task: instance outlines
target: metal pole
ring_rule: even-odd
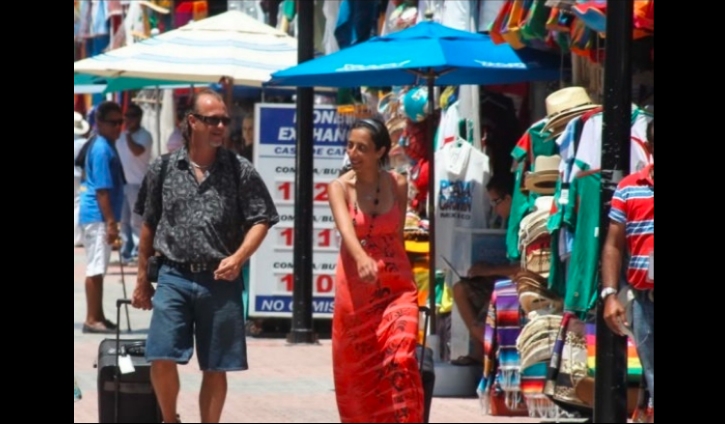
[[[434,142],[435,124],[435,109],[434,76],[433,71],[429,71],[427,79],[429,114],[428,118],[427,139],[427,144],[429,149],[428,162],[429,177],[428,198],[428,208],[427,217],[429,221],[429,283],[430,335],[435,335],[437,322],[436,293],[436,266],[435,229],[435,166],[434,162],[435,150]]]
[[[161,135],[161,118],[160,116],[163,102],[160,87],[156,85],[155,94],[155,98],[156,126],[156,156],[160,156],[162,152]]]
[[[315,343],[317,339],[312,327],[313,261],[313,166],[313,146],[314,91],[312,87],[298,88],[296,105],[297,137],[296,164],[294,247],[294,263],[293,314],[291,331],[287,337],[287,341],[294,344],[307,343]],[[314,2],[297,0],[299,36],[298,41],[298,64],[314,58]]]
[[[267,12],[268,16],[268,25],[276,28],[278,23],[279,3],[274,1],[270,1],[272,2],[268,2],[269,8]],[[300,39],[298,36],[298,40]],[[299,16],[298,19],[299,21]]]
[[[604,86],[602,147],[601,152],[601,203],[599,237],[601,247],[606,239],[609,222],[608,216],[612,197],[618,183],[625,174],[629,173],[630,162],[631,116],[631,59],[630,55],[633,29],[633,0],[619,0],[608,3],[607,11]],[[604,322],[603,315],[603,301],[599,298],[597,304],[595,394],[594,423],[627,423],[627,371],[626,338],[614,335]],[[599,293],[602,287],[600,282]]]

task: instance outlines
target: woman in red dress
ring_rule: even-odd
[[[351,169],[329,186],[329,201],[336,224],[343,240],[336,270],[336,285],[332,340],[334,381],[341,422],[394,423],[423,422],[423,388],[415,352],[418,332],[418,318],[417,289],[410,264],[404,248],[403,231],[407,203],[408,189],[405,177],[385,170],[391,145],[390,135],[383,123],[374,119],[363,119],[352,125],[347,147]]]

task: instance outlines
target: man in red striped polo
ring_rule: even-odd
[[[631,327],[649,390],[652,405],[654,405],[654,163],[639,171],[624,178],[619,184],[613,196],[611,210],[609,216],[611,220],[602,256],[602,269],[603,287],[601,295],[604,300],[604,318],[609,328],[616,334],[624,335],[623,327]],[[634,292],[634,299],[632,303],[632,323],[626,323],[626,311],[617,297],[623,254],[626,246],[629,256],[629,262],[627,272],[627,282]],[[647,126],[647,147],[654,159],[654,119]],[[653,423],[654,416],[648,417]]]

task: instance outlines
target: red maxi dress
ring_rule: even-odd
[[[342,423],[421,423],[423,419],[423,388],[415,352],[417,342],[419,314],[417,300],[417,289],[410,264],[400,238],[401,212],[396,201],[391,210],[374,218],[372,230],[369,230],[372,216],[348,207],[356,225],[355,230],[359,240],[367,237],[364,247],[367,253],[378,262],[378,283],[364,282],[359,279],[356,261],[342,245],[336,269],[336,287],[332,337],[334,379],[338,409]]]

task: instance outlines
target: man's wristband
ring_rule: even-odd
[[[606,287],[602,289],[601,294],[601,298],[602,300],[606,300],[610,295],[616,295],[618,292],[618,290],[612,287]]]

